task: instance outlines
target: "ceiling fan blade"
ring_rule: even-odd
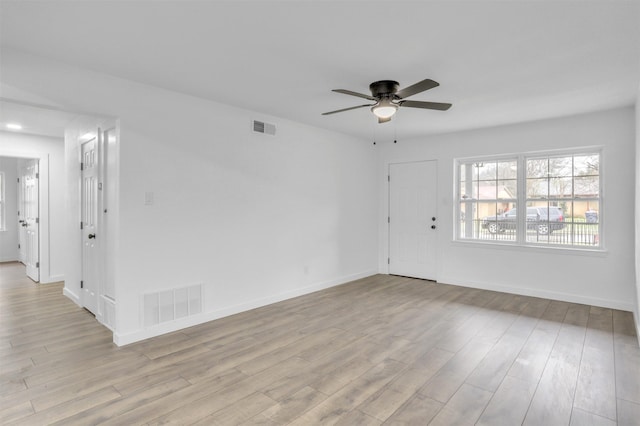
[[[346,111],[361,108],[366,107],[370,107],[376,105],[374,104],[368,104],[364,105],[361,105],[353,107],[346,108],[338,110],[322,113],[322,115],[328,115]]]
[[[396,96],[402,99],[406,98],[413,95],[439,86],[440,84],[430,79],[426,79],[419,82],[400,90],[396,94]]]
[[[359,93],[343,89],[335,89],[331,91],[335,92],[350,95],[355,96],[374,101],[378,100],[377,99],[369,95]]]
[[[391,121],[391,117],[386,118],[382,118],[378,117],[378,122],[379,124],[384,123]]]
[[[406,107],[418,108],[445,111],[449,109],[453,105],[449,103],[444,103],[430,102],[418,101],[404,100],[399,102],[398,101],[399,106]]]

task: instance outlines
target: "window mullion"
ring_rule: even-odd
[[[524,214],[519,214],[517,218],[517,227],[516,242],[519,244],[523,244],[526,239],[526,202],[527,196],[526,191],[527,187],[526,182],[526,156],[520,155],[517,162],[517,199],[516,204],[519,212],[524,212]]]

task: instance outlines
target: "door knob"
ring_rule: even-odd
[[[432,217],[432,221],[436,221],[436,217]]]
[[[94,234],[89,234],[88,237],[90,239],[95,239],[96,235]]]
[[[436,225],[432,225],[431,228],[432,229],[436,229]]]
[[[23,222],[21,226],[23,227],[27,227],[28,225],[28,223],[27,222]]]

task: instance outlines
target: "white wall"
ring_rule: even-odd
[[[379,229],[380,235],[379,270],[387,272],[388,232],[387,217],[388,189],[385,181],[389,163],[438,159],[439,235],[439,254],[438,281],[448,283],[623,309],[630,311],[635,310],[633,217],[634,201],[633,178],[634,174],[634,113],[631,107],[604,112],[423,138],[418,140],[381,144],[379,163],[380,201]],[[525,247],[511,247],[454,241],[454,158],[561,149],[583,146],[603,146],[602,166],[604,175],[602,218],[606,235],[606,250],[602,253],[596,253]]]
[[[65,190],[64,141],[62,137],[56,138],[0,131],[0,155],[27,158],[39,158],[41,171],[40,186],[41,231],[40,236],[41,245],[40,274],[40,282],[45,283],[64,280],[65,262],[65,244],[66,240],[65,225]]]
[[[36,94],[66,108],[115,116],[120,119],[119,206],[119,226],[110,237],[117,240],[114,277],[117,306],[116,342],[126,343],[198,321],[203,321],[373,274],[377,268],[377,206],[376,151],[370,142],[280,119],[82,70],[7,50],[3,63],[2,85],[11,93]],[[143,328],[141,305],[143,294],[193,284],[204,285],[204,316],[154,329]],[[251,133],[251,118],[263,120],[277,125],[276,137]],[[67,280],[67,290],[77,294],[79,290],[76,280]],[[145,205],[145,192],[154,192],[154,205]]]
[[[636,150],[635,155],[635,239],[635,274],[636,294],[635,317],[637,334],[640,335],[640,88],[639,86],[635,109],[636,140],[635,145]]]
[[[0,262],[18,261],[19,257],[18,251],[17,196],[17,158],[9,157],[0,157],[0,172],[4,173],[5,185],[5,229],[0,231]]]
[[[139,92],[134,99],[146,99],[137,109],[155,118],[147,122],[147,118],[132,112],[121,115],[120,212],[120,267],[117,299],[119,328],[123,334],[139,328],[139,298],[121,296],[121,289],[135,289],[138,295],[156,290],[203,283],[205,308],[210,319],[375,273],[377,244],[375,213],[376,209],[375,150],[366,142],[287,121],[169,93],[154,92],[151,99]],[[277,125],[277,136],[252,134],[250,128],[252,116]],[[145,192],[154,193],[154,205],[144,205]]]

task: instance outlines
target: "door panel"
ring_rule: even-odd
[[[20,199],[20,231],[19,235],[20,245],[20,253],[21,261],[25,264],[27,276],[38,283],[39,279],[39,187],[38,160],[34,159],[30,160],[26,160],[21,168],[19,187]]]
[[[437,161],[426,161],[422,162],[391,164],[389,168],[390,183],[389,232],[390,240],[389,273],[399,275],[435,280],[437,263],[437,196],[436,191]]]
[[[20,163],[18,174],[17,190],[18,198],[18,258],[20,262],[26,265],[26,234],[25,215],[24,197],[25,189],[25,181],[26,169],[25,164]]]
[[[98,299],[99,276],[97,268],[98,256],[97,239],[101,236],[97,235],[98,207],[98,149],[97,142],[95,138],[82,144],[82,152],[81,196],[82,246],[82,282],[81,295],[82,305],[88,310],[95,314],[97,313]]]

